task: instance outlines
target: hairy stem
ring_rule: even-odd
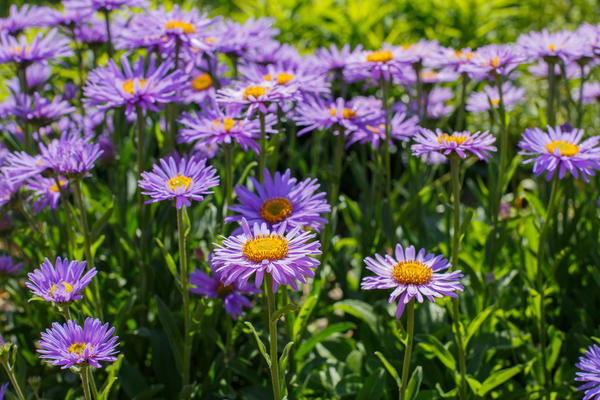
[[[269,324],[270,359],[271,361],[270,370],[274,400],[281,400],[280,389],[279,369],[278,362],[277,339],[277,320],[273,321],[273,315],[275,311],[275,305],[273,289],[273,278],[268,272],[265,276],[265,291],[267,295],[267,300]]]
[[[25,395],[24,397],[23,392],[19,384],[13,368],[10,364],[8,360],[2,362],[3,367],[11,382],[13,388],[16,393],[18,398],[21,400],[25,400]]]
[[[410,367],[410,363],[413,343],[414,335],[414,298],[409,301],[406,307],[407,315],[407,342],[405,350],[403,363],[401,385],[400,392],[399,396],[400,400],[406,400],[406,390],[408,383],[408,379]]]
[[[184,333],[183,356],[183,364],[182,368],[183,382],[184,386],[188,385],[190,381],[189,371],[190,367],[191,347],[192,347],[190,327],[191,327],[191,322],[189,306],[188,274],[188,270],[186,238],[184,222],[185,205],[182,208],[177,210],[178,242],[179,246],[180,280],[181,280],[184,320]]]

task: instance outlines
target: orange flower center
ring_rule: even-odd
[[[133,95],[134,93],[134,79],[129,79],[124,82],[122,86],[124,91],[128,93]],[[146,84],[146,79],[141,79],[139,80],[140,88],[143,88]]]
[[[556,140],[558,141],[553,141],[547,144],[546,148],[549,153],[554,154],[555,149],[559,149],[561,156],[565,156],[570,157],[577,155],[579,152],[579,148],[577,144],[573,144],[560,140]]]
[[[62,284],[64,285],[65,291],[68,295],[69,294],[72,292],[73,288],[69,283],[63,281]],[[57,289],[57,284],[53,284],[49,293],[51,297],[55,298],[54,297],[54,295]]]
[[[181,21],[175,20],[170,20],[165,24],[165,28],[168,29],[182,29],[184,33],[188,34],[193,33],[195,32],[195,28],[194,25],[188,22]]]
[[[499,64],[499,59],[498,57],[494,57],[492,60],[491,65],[492,67],[497,68]]]
[[[286,198],[281,197],[277,197],[277,198],[266,200],[261,207],[260,213],[262,218],[271,224],[277,223],[283,220],[290,215],[293,209],[291,202]]]
[[[425,71],[421,72],[421,78],[424,79],[436,79],[438,75],[439,74],[435,71]]]
[[[202,91],[206,90],[212,86],[213,82],[213,81],[210,75],[206,73],[202,73],[195,77],[192,81],[192,86],[195,91]]]
[[[180,174],[179,172],[176,177],[172,178],[167,181],[171,189],[171,190],[175,191],[179,188],[185,185],[185,189],[188,190],[191,183],[192,183],[192,179],[189,177]]]
[[[60,189],[56,183],[55,183],[51,186],[50,191],[56,193],[60,191]],[[61,187],[65,185],[66,183],[67,182],[63,179],[59,179],[59,183]]]
[[[266,88],[261,86],[254,86],[246,88],[243,95],[244,99],[248,99],[251,96],[255,98],[265,95],[266,91]]]
[[[234,119],[228,118],[223,118],[223,125],[227,133],[228,132],[234,127],[236,121]],[[218,127],[220,126],[221,122],[218,120],[214,120],[215,125]]]
[[[380,62],[385,63],[390,61],[393,59],[393,55],[391,51],[387,50],[382,50],[380,51],[376,51],[369,54],[368,54],[366,58],[368,62]]]
[[[83,356],[83,354],[87,346],[87,344],[83,343],[74,343],[69,346],[69,352],[71,353],[75,353],[81,356]]]
[[[493,98],[495,99],[491,99],[491,103],[494,107],[498,107],[500,102],[500,99],[498,98]]]
[[[553,44],[549,44],[548,47],[550,51],[554,52],[555,50],[555,45]]]
[[[457,144],[458,145],[460,145],[466,141],[469,137],[464,135],[450,136],[452,135],[445,134],[441,134],[437,139],[438,143],[440,144],[453,142]]]
[[[399,283],[406,285],[410,284],[417,285],[421,285],[427,283],[431,280],[433,273],[432,268],[418,261],[414,261],[403,261],[394,265],[392,272],[393,278]]]
[[[348,108],[344,108],[342,114],[343,118],[345,119],[349,119],[356,116],[358,114],[353,110]],[[331,116],[336,116],[337,114],[337,109],[335,108],[331,108],[330,110]]]
[[[281,260],[287,255],[288,247],[288,240],[280,235],[270,234],[268,235],[258,235],[247,240],[244,245],[242,250],[244,255],[250,260],[259,263],[265,260]]]

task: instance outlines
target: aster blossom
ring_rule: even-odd
[[[588,47],[575,32],[564,30],[553,32],[549,32],[545,29],[539,32],[533,31],[518,37],[517,44],[528,58],[534,62],[540,59],[553,60],[556,62],[560,60],[567,63],[572,59],[576,59],[585,56],[592,56],[591,51],[586,55]]]
[[[32,207],[35,215],[48,206],[52,211],[57,209],[61,194],[61,190],[65,190],[68,185],[68,181],[64,177],[52,178],[39,177],[28,180],[24,188],[33,192],[27,199],[29,201],[33,201]]]
[[[473,79],[493,78],[497,75],[506,77],[521,64],[524,60],[522,53],[513,46],[507,45],[496,45],[492,44],[480,48],[476,50],[475,55],[471,58],[469,63],[465,65],[464,69]]]
[[[76,134],[64,134],[61,138],[52,140],[48,145],[40,143],[41,161],[42,165],[54,170],[56,172],[67,177],[84,175],[93,168],[95,162],[102,153],[102,150],[97,143],[90,143],[87,137],[82,137]]]
[[[36,92],[33,97],[23,94],[16,94],[14,101],[13,106],[9,108],[9,112],[13,115],[17,117],[30,122],[35,126],[39,126],[48,125],[60,117],[74,112],[76,108],[72,106],[66,101],[59,96],[55,96],[52,100],[42,97]]]
[[[11,62],[23,65],[28,65],[35,62],[39,62],[59,57],[68,57],[73,55],[69,39],[64,36],[60,35],[55,28],[44,34],[38,33],[30,43],[25,35],[17,38],[6,34],[0,33],[0,63],[7,63]]]
[[[366,290],[377,289],[394,289],[389,298],[389,303],[394,302],[399,297],[396,312],[396,318],[400,318],[407,303],[416,298],[418,302],[422,303],[425,297],[435,303],[435,298],[444,296],[457,297],[456,291],[463,291],[463,287],[458,280],[463,276],[459,270],[447,273],[440,273],[452,266],[442,255],[426,254],[423,248],[417,254],[413,245],[405,249],[397,243],[394,254],[395,258],[389,255],[382,256],[375,253],[375,259],[368,257],[363,259],[368,269],[377,275],[363,278],[361,288]]]
[[[580,370],[577,371],[575,380],[581,382],[586,382],[577,388],[577,390],[584,390],[584,395],[583,400],[600,399],[600,346],[594,344],[589,347],[579,359],[579,362],[574,366]]]
[[[57,257],[54,266],[47,257],[39,268],[33,272],[28,274],[29,281],[26,285],[34,295],[39,297],[48,302],[65,303],[82,298],[81,292],[91,281],[97,272],[95,268],[91,269],[84,274],[83,273],[87,265],[86,261],[80,262],[76,260],[71,261]]]
[[[23,264],[19,262],[18,264],[14,262],[11,256],[5,255],[0,255],[0,272],[5,274],[14,275],[21,271],[23,268]]]
[[[46,17],[51,9],[44,7],[39,7],[34,5],[24,4],[19,8],[16,4],[12,4],[9,9],[8,17],[0,18],[0,34],[3,32],[14,36],[29,27],[42,27],[50,24],[52,22]]]
[[[219,179],[214,168],[206,165],[206,159],[200,159],[196,157],[181,157],[177,154],[159,160],[160,165],[154,164],[152,172],[142,172],[141,178],[138,182],[138,186],[143,189],[142,194],[152,197],[145,203],[151,203],[165,200],[174,199],[176,208],[180,209],[184,206],[191,206],[191,200],[202,201],[205,195],[212,192],[209,189],[219,184]]]
[[[375,83],[382,79],[388,81],[393,77],[392,73],[403,67],[412,65],[413,63],[417,63],[419,59],[417,55],[408,52],[401,47],[384,44],[380,50],[371,51],[365,50],[354,52],[348,60],[347,71],[346,75],[349,81],[352,82],[370,78]]]
[[[251,178],[256,194],[244,186],[240,185],[235,188],[240,204],[232,205],[229,209],[238,214],[224,218],[226,222],[247,220],[248,224],[260,223],[267,223],[270,228],[276,230],[285,224],[287,231],[291,231],[298,227],[307,227],[319,231],[327,221],[321,214],[330,213],[330,207],[327,201],[325,192],[317,192],[320,186],[317,180],[309,178],[299,182],[296,178],[292,178],[289,168],[282,174],[276,171],[273,177],[266,168],[263,172],[264,176],[264,183],[260,184],[253,176]]]
[[[420,156],[429,152],[438,152],[445,155],[455,153],[462,158],[466,158],[466,152],[470,152],[476,156],[481,160],[487,161],[490,156],[490,151],[496,151],[496,147],[492,145],[497,139],[487,131],[482,133],[479,131],[472,133],[465,131],[448,134],[438,129],[434,132],[428,129],[423,128],[419,128],[419,133],[412,138],[416,143],[412,145],[412,151],[414,156]]]
[[[389,146],[393,144],[393,140],[409,141],[412,136],[418,132],[418,117],[415,116],[409,117],[404,113],[395,113],[389,122],[390,136]],[[353,132],[347,143],[346,147],[355,142],[359,142],[362,144],[371,143],[376,150],[379,148],[380,143],[386,141],[386,133],[385,116],[382,115],[380,119],[371,124],[365,126],[365,129],[361,129]]]
[[[228,278],[222,283],[229,285],[236,281],[243,285],[254,275],[255,286],[260,288],[265,272],[273,277],[273,290],[276,291],[280,285],[288,285],[295,290],[299,289],[295,280],[306,283],[306,278],[314,277],[314,270],[320,263],[314,256],[321,254],[319,241],[309,241],[314,238],[316,234],[304,231],[298,226],[286,234],[286,222],[282,223],[276,230],[269,229],[266,223],[259,224],[255,223],[252,230],[244,217],[241,221],[242,233],[224,238],[222,244],[215,244],[214,262],[218,266],[216,273]]]
[[[533,171],[536,176],[540,176],[543,172],[547,170],[547,180],[551,179],[558,170],[558,176],[561,180],[568,170],[577,180],[580,174],[587,183],[590,176],[594,176],[594,170],[600,169],[600,147],[596,147],[600,139],[600,136],[594,136],[582,141],[584,129],[569,129],[565,131],[560,127],[553,128],[548,126],[546,132],[538,128],[526,129],[521,140],[518,145],[521,150],[519,154],[529,157],[522,162],[526,164],[534,162]]]
[[[500,95],[498,87],[486,86],[482,92],[472,92],[467,100],[466,107],[467,110],[473,112],[482,112],[490,110],[490,103],[493,108],[498,109],[500,102]],[[502,98],[505,109],[510,110],[518,102],[524,99],[525,89],[521,88],[517,88],[508,82],[504,82],[502,85]]]
[[[273,80],[259,84],[250,82],[242,82],[238,83],[233,87],[223,88],[217,91],[216,100],[219,104],[234,106],[241,109],[246,106],[248,115],[252,116],[257,109],[265,115],[269,112],[268,107],[272,104],[277,104],[285,101],[294,99],[298,94],[296,85],[278,85],[276,81]]]
[[[100,320],[87,317],[82,328],[72,319],[63,324],[54,321],[51,328],[42,333],[38,351],[41,359],[47,360],[53,365],[66,369],[75,365],[80,366],[90,365],[96,368],[101,368],[100,362],[111,362],[116,361],[118,336],[113,336],[115,327],[109,327],[108,322],[103,325]]]

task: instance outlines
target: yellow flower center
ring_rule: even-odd
[[[69,352],[71,353],[75,353],[81,356],[83,356],[83,354],[87,346],[87,344],[83,343],[74,343],[69,346]]]
[[[288,243],[287,239],[279,235],[272,234],[268,235],[258,235],[247,240],[243,247],[243,254],[250,260],[259,263],[265,260],[281,260],[287,255],[288,247]]]
[[[393,55],[391,51],[387,50],[383,50],[379,51],[376,51],[371,53],[367,55],[367,58],[366,58],[368,62],[380,62],[385,63],[390,61],[393,59]]]
[[[234,291],[234,285],[232,284],[225,286],[223,282],[220,282],[216,290],[220,298],[223,298],[230,294]]]
[[[68,295],[69,294],[72,292],[73,288],[69,283],[63,281],[62,284],[64,285],[65,291]],[[55,293],[57,289],[57,285],[55,283],[51,288],[50,293],[49,291],[50,296],[54,298],[54,293]]]
[[[51,186],[50,191],[56,193],[60,191],[60,190],[57,184],[55,183]],[[63,179],[59,179],[59,183],[61,187],[65,185],[66,183],[67,182]]]
[[[418,261],[414,261],[403,261],[394,265],[392,272],[393,278],[399,283],[406,285],[410,284],[417,285],[421,285],[427,283],[431,280],[433,273],[432,268]]]
[[[498,57],[494,57],[492,60],[491,65],[492,67],[497,68],[499,64],[499,59]]]
[[[181,173],[177,173],[179,174],[175,177],[168,180],[168,183],[171,189],[171,190],[175,191],[179,188],[185,185],[185,189],[188,190],[191,183],[192,183],[192,179],[191,178],[184,175],[181,175]]]
[[[379,127],[370,125],[367,125],[366,128],[369,131],[375,134],[378,134],[380,131],[380,129],[384,129],[385,128],[385,124],[380,124]]]
[[[22,46],[15,46],[10,48],[10,53],[13,54],[18,54],[22,52]],[[27,54],[31,51],[30,46],[26,46],[24,53],[25,54]]]
[[[438,143],[440,144],[453,142],[457,144],[458,145],[460,145],[466,141],[469,137],[464,135],[453,136],[446,134],[441,134],[437,139]]]
[[[491,103],[494,107],[498,107],[500,102],[500,99],[498,98],[493,98],[495,99],[491,99]]]
[[[212,37],[208,37],[204,39],[205,41],[206,42],[212,44],[216,41],[216,38]]]
[[[559,149],[561,156],[565,156],[570,157],[577,155],[579,152],[579,148],[577,144],[573,144],[560,140],[556,140],[558,141],[553,141],[547,144],[546,148],[549,153],[554,154],[555,149]]]
[[[278,74],[277,75],[277,81],[279,85],[283,85],[294,79],[294,75],[292,74],[284,73],[280,73]]]
[[[192,86],[195,91],[202,91],[206,90],[212,86],[213,82],[213,81],[210,75],[206,73],[204,73],[195,77],[192,81]]]
[[[291,202],[286,198],[281,197],[277,197],[277,198],[266,200],[261,207],[260,213],[262,218],[268,222],[272,224],[278,223],[283,220],[290,215],[293,209]]]
[[[226,131],[227,132],[228,132],[232,129],[235,124],[236,121],[234,119],[228,118],[224,118],[223,121],[223,125]],[[221,122],[218,120],[214,120],[215,125],[218,127],[220,126]]]
[[[246,88],[243,95],[244,99],[247,99],[251,96],[255,98],[265,95],[266,91],[266,88],[261,86],[254,86]]]
[[[421,73],[421,78],[424,79],[436,79],[438,74],[436,71],[424,71],[422,72]]]
[[[134,81],[133,79],[129,79],[124,82],[122,86],[124,91],[128,93],[133,95],[134,93]],[[141,79],[139,80],[140,86],[140,88],[143,88],[146,84],[146,79]]]
[[[550,51],[554,52],[555,50],[555,45],[553,44],[549,44],[548,47]]]
[[[171,20],[166,23],[165,28],[168,29],[182,29],[184,33],[188,34],[196,32],[195,31],[195,29],[194,25],[188,22],[181,21],[175,20]]]
[[[342,115],[344,119],[348,119],[356,116],[358,114],[353,110],[348,108],[344,108],[343,111]],[[330,110],[331,116],[336,116],[337,114],[337,109],[335,108],[331,108]]]
[[[461,59],[463,56],[463,55],[462,51],[458,50],[455,50],[455,56],[459,59]],[[474,55],[473,53],[465,53],[464,56],[468,62]]]

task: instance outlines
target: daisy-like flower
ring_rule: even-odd
[[[33,191],[32,195],[26,200],[33,201],[32,207],[35,214],[40,213],[47,205],[52,210],[57,210],[61,192],[61,191],[66,189],[68,185],[68,181],[64,177],[59,177],[58,180],[60,188],[54,178],[39,177],[28,180],[24,188]]]
[[[268,108],[271,104],[280,103],[287,100],[292,100],[297,93],[297,89],[295,85],[290,86],[284,85],[278,85],[276,81],[273,80],[259,84],[248,82],[240,83],[231,88],[223,88],[217,91],[216,98],[218,104],[234,106],[238,108],[248,106],[247,114],[251,117],[257,109],[264,114],[268,113]]]
[[[97,11],[108,11],[108,12],[119,9],[123,7],[137,7],[146,8],[148,3],[144,0],[80,0],[78,1],[76,0],[71,2],[70,6],[74,8],[76,7],[79,8],[89,9]]]
[[[395,249],[395,258],[389,255],[382,256],[375,253],[375,259],[368,257],[363,259],[368,269],[377,275],[363,278],[361,288],[366,290],[377,289],[394,289],[389,298],[389,303],[394,302],[399,296],[396,314],[396,318],[400,318],[406,305],[414,298],[421,304],[426,296],[433,303],[436,297],[449,296],[458,298],[457,291],[463,291],[463,287],[458,280],[463,276],[459,270],[447,273],[440,273],[452,266],[442,255],[426,254],[423,248],[416,254],[414,246],[410,246],[405,249],[398,243]]]
[[[45,7],[39,7],[34,5],[24,4],[20,7],[20,10],[16,4],[12,4],[9,9],[9,15],[5,18],[0,18],[0,34],[3,32],[15,36],[26,28],[31,27],[42,27],[50,24],[51,22],[47,17],[52,10],[52,9]]]
[[[277,291],[278,285],[290,285],[294,290],[298,289],[296,280],[306,284],[306,278],[314,277],[314,269],[319,265],[319,261],[314,256],[321,254],[319,241],[309,241],[315,237],[314,233],[303,231],[301,227],[297,227],[285,235],[286,223],[280,224],[278,229],[274,230],[269,229],[266,223],[261,224],[255,223],[252,230],[244,217],[241,221],[242,233],[224,238],[222,244],[216,244],[215,254],[213,260],[218,267],[216,273],[225,278],[224,285],[229,285],[236,281],[244,285],[251,276],[255,274],[255,284],[257,288],[261,286],[265,272],[273,277],[273,290]]]
[[[507,76],[523,62],[523,57],[521,52],[513,46],[507,45],[496,45],[492,44],[477,49],[474,56],[470,59],[470,63],[466,64],[464,70],[468,72],[471,78],[479,80],[488,77],[492,78],[496,75]]]
[[[578,387],[577,390],[584,390],[584,395],[583,400],[600,399],[600,346],[594,344],[589,347],[579,359],[579,362],[574,366],[581,371],[577,371],[575,380],[579,382],[585,382],[583,385]]]
[[[10,153],[6,156],[6,164],[2,168],[5,175],[12,184],[18,187],[26,180],[43,172],[49,165],[45,164],[42,155],[37,155],[33,156],[23,152],[16,152]]]
[[[141,178],[138,182],[138,186],[145,191],[141,193],[152,197],[145,203],[151,203],[175,198],[176,208],[180,210],[182,206],[191,206],[191,200],[202,201],[205,195],[212,192],[209,189],[219,184],[219,179],[214,168],[206,165],[206,160],[193,157],[180,157],[176,154],[159,160],[160,165],[154,164],[152,172],[142,172]]]
[[[119,68],[113,60],[109,60],[107,67],[100,67],[90,72],[84,91],[85,96],[90,104],[98,107],[102,110],[126,105],[126,114],[133,115],[136,107],[140,107],[144,110],[148,109],[157,112],[160,106],[166,103],[180,100],[177,92],[184,83],[186,76],[179,71],[168,73],[172,67],[172,63],[165,61],[156,67],[156,57],[152,55],[149,60],[148,66],[146,71],[144,58],[140,57],[134,64],[132,69],[127,57],[124,55],[120,58],[123,71]]]
[[[23,264],[19,262],[20,263],[15,263],[11,257],[3,254],[0,258],[0,273],[2,273],[10,275],[14,275],[20,272],[23,268]]]
[[[57,257],[55,264],[53,266],[48,258],[33,272],[28,274],[29,281],[26,285],[34,295],[39,297],[48,302],[65,303],[81,299],[82,295],[80,293],[91,281],[97,272],[95,268],[91,269],[84,274],[83,273],[86,267],[86,261],[80,262],[75,260],[71,261]]]
[[[391,139],[389,145],[392,145],[392,140],[401,140],[407,142],[418,132],[418,118],[415,116],[407,117],[406,113],[396,113],[390,120]],[[370,125],[366,125],[365,129],[354,131],[352,135],[348,140],[347,147],[354,142],[359,142],[362,144],[370,142],[376,150],[379,148],[379,144],[386,140],[385,119],[383,118]]]
[[[439,60],[438,58],[437,63],[442,67],[447,67],[459,72],[464,72],[465,68],[465,65],[469,64],[475,53],[472,49],[466,48],[459,50],[454,49],[450,48],[445,48],[438,54]]]
[[[237,280],[228,285],[224,285],[225,277],[215,274],[215,267],[211,261],[211,268],[214,278],[196,268],[190,275],[190,284],[196,286],[189,288],[191,292],[211,298],[215,298],[222,299],[227,313],[235,320],[239,316],[244,317],[242,306],[250,307],[251,303],[243,294],[258,294],[262,292],[252,285],[246,283],[242,284]]]
[[[222,78],[227,73],[228,69],[226,65],[218,62],[218,58],[212,58],[208,60],[203,57],[198,63],[196,58],[190,58],[189,63],[196,61],[197,65],[188,72],[186,77],[187,81],[185,85],[181,88],[181,94],[182,100],[185,104],[196,103],[201,105],[206,102],[213,102],[216,95],[216,87],[221,87],[228,83],[228,79]],[[212,71],[212,75],[208,72]]]
[[[419,60],[417,55],[408,52],[401,47],[393,46],[385,44],[380,50],[374,51],[369,51],[365,50],[356,52],[350,57],[348,61],[347,76],[351,82],[357,81],[369,78],[376,83],[382,78],[388,82],[392,77],[392,72],[396,71],[403,67],[411,65]]]
[[[483,91],[477,92],[473,92],[469,97],[466,104],[466,109],[469,111],[478,113],[490,110],[490,103],[496,110],[499,106],[500,100],[499,92],[497,87],[485,86]],[[521,88],[517,88],[508,82],[503,82],[502,87],[503,101],[506,110],[510,110],[518,102],[524,99],[525,89]]]
[[[563,30],[550,33],[545,29],[539,32],[535,31],[520,35],[517,41],[517,45],[521,48],[522,52],[532,61],[536,61],[540,59],[551,59],[555,62],[561,60],[566,63],[573,59],[581,58],[586,52],[586,45],[576,33],[571,31]]]
[[[57,322],[52,323],[52,328],[42,333],[38,351],[40,359],[45,359],[51,364],[66,369],[76,365],[81,367],[88,365],[97,368],[101,367],[100,362],[112,362],[118,359],[114,356],[118,354],[117,345],[118,336],[114,336],[114,327],[109,328],[109,323],[103,325],[100,320],[87,317],[82,328],[72,319],[61,325]]]
[[[273,18],[261,18],[255,19],[252,17],[242,24],[228,19],[223,19],[217,22],[213,25],[208,37],[205,40],[209,52],[221,52],[233,57],[240,57],[252,50],[258,49],[259,53],[266,43],[270,43],[274,42],[273,37],[279,33],[278,29],[273,28],[274,22]]]
[[[68,57],[74,55],[67,37],[60,35],[56,29],[52,29],[47,34],[38,33],[30,43],[26,36],[19,36],[18,39],[12,36],[0,33],[0,63],[7,63],[11,62],[23,65],[28,65],[32,63],[39,62],[59,57]]]
[[[589,176],[594,176],[594,169],[600,169],[600,147],[596,147],[600,139],[600,136],[594,136],[582,141],[584,129],[573,129],[565,132],[559,127],[554,128],[547,126],[547,133],[538,128],[526,129],[522,139],[518,145],[522,150],[519,154],[529,157],[522,162],[526,164],[534,162],[533,171],[537,177],[547,170],[547,180],[551,179],[557,171],[561,180],[568,170],[577,180],[580,173],[585,181],[589,182]]]
[[[289,169],[283,174],[278,172],[272,177],[267,169],[264,169],[264,184],[260,184],[256,179],[252,177],[252,182],[257,194],[240,185],[235,188],[240,204],[232,205],[229,210],[241,214],[225,217],[225,222],[239,221],[243,219],[247,220],[249,224],[260,223],[267,223],[272,229],[277,230],[283,225],[290,231],[303,226],[319,231],[328,220],[319,215],[330,212],[330,206],[325,198],[326,192],[317,192],[320,186],[317,179],[307,179],[298,183],[297,178],[291,178]]]
[[[340,49],[337,48],[335,44],[331,44],[329,48],[320,48],[316,49],[314,58],[311,60],[313,65],[317,65],[323,75],[327,75],[332,72],[334,78],[336,74],[342,74],[342,77],[347,67],[353,62],[350,60],[357,58],[357,54],[363,50],[361,45],[359,45],[353,50],[351,50],[350,44],[346,44]]]
[[[600,82],[585,82],[583,88],[583,95],[582,104],[590,104],[596,102],[600,100]],[[574,94],[574,98],[578,100],[579,96],[579,89]]]
[[[492,145],[497,139],[487,131],[482,133],[478,131],[474,133],[466,131],[449,134],[445,133],[439,129],[434,132],[424,128],[419,128],[420,133],[416,134],[413,138],[416,143],[412,145],[412,151],[413,155],[418,156],[431,152],[437,152],[448,155],[454,152],[462,158],[466,158],[466,151],[470,152],[476,156],[481,160],[487,161],[490,156],[490,151],[496,151],[496,147]]]
[[[7,386],[8,388],[8,383],[6,383],[0,386],[0,400],[3,400],[6,392]]]
[[[8,111],[13,115],[27,121],[36,127],[48,125],[62,116],[72,113],[77,109],[70,105],[68,101],[63,100],[60,96],[55,96],[52,100],[42,97],[36,92],[32,97],[22,94],[16,95],[14,105]]]
[[[54,139],[47,145],[40,143],[39,145],[42,158],[41,159],[42,165],[52,169],[58,173],[67,177],[84,175],[93,168],[95,162],[102,153],[100,146],[96,143],[89,143],[87,138],[74,134],[65,134],[59,139]]]

